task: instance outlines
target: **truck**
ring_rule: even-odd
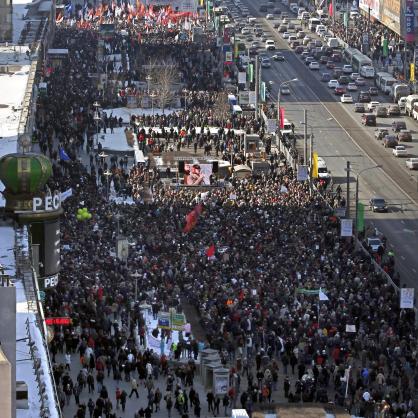
[[[414,103],[413,106],[412,115],[413,119],[418,120],[418,102]]]
[[[393,103],[398,103],[398,102],[401,97],[405,97],[409,95],[410,93],[410,88],[407,84],[403,83],[396,83],[391,86],[391,89],[389,94],[392,99],[393,99]]]
[[[405,111],[408,116],[412,117],[413,115],[413,111],[414,105],[418,100],[418,94],[415,94],[407,96],[405,104]]]

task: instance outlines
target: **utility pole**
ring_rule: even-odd
[[[259,60],[258,55],[256,55],[255,66],[255,116],[257,120],[258,118],[258,114],[259,96],[259,71]]]
[[[346,218],[349,218],[350,216],[350,161],[347,161],[346,168],[346,192]]]
[[[313,151],[313,133],[311,128],[310,140],[309,147],[310,151],[309,160],[309,165],[311,169],[312,167]]]
[[[307,122],[307,111],[308,110],[304,109],[304,165],[306,165],[308,164],[307,153],[308,155],[307,144],[308,127]]]

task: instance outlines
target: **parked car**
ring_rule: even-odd
[[[377,96],[379,93],[379,89],[378,91],[377,87],[371,86],[373,87],[369,87],[368,91],[371,96]]]
[[[369,103],[371,100],[370,94],[368,92],[360,91],[358,97],[358,102],[361,103]]]
[[[386,148],[395,148],[398,144],[398,140],[396,136],[394,135],[387,135],[383,138],[382,143],[382,145]]]
[[[400,109],[399,105],[395,104],[390,104],[388,108],[388,115],[391,116],[399,116],[400,114]]]
[[[372,113],[367,113],[363,114],[361,119],[361,123],[366,126],[376,126],[376,116]]]
[[[365,111],[365,107],[363,103],[355,103],[354,106],[354,112],[359,113],[364,113]]]
[[[388,209],[387,206],[385,199],[381,197],[372,197],[369,201],[369,208],[374,212],[387,212]]]
[[[380,140],[381,140],[386,136],[390,134],[388,129],[384,128],[377,128],[374,133],[375,139]]]
[[[397,145],[393,150],[393,154],[394,156],[399,158],[400,157],[407,157],[409,154],[407,150],[404,145]]]
[[[418,158],[408,158],[406,161],[406,167],[410,169],[410,170],[414,170],[418,169]]]
[[[342,94],[341,99],[341,103],[353,103],[353,99],[351,95],[349,94]]]
[[[407,129],[405,121],[393,121],[392,124],[392,130],[395,132],[400,132],[401,130],[405,130]]]
[[[412,135],[410,131],[406,129],[402,129],[397,135],[398,141],[403,142],[412,142]]]

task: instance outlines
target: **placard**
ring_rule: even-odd
[[[413,309],[414,307],[414,288],[403,288],[401,289],[400,298],[400,308],[403,309]]]
[[[169,312],[159,312],[158,315],[158,324],[157,326],[162,329],[170,329],[171,327],[171,316]]]
[[[352,219],[342,219],[341,222],[341,232],[340,236],[343,237],[351,237],[353,232],[353,223]]]
[[[305,165],[298,165],[297,170],[297,181],[304,181],[308,180],[308,167]]]

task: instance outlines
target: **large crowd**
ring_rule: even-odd
[[[228,178],[230,188],[215,188],[203,196],[189,188],[166,188],[156,180],[152,187],[153,200],[132,205],[116,204],[103,193],[109,185],[104,172],[111,169],[111,181],[120,180],[134,197],[141,185],[150,180],[148,166],[135,166],[129,175],[127,161],[114,159],[105,162],[99,156],[100,149],[94,149],[95,125],[91,103],[102,98],[87,75],[96,69],[97,32],[67,26],[56,31],[54,47],[69,47],[69,61],[48,76],[48,97],[39,99],[36,134],[42,151],[52,158],[55,173],[49,187],[64,190],[73,188],[73,196],[65,200],[61,226],[62,259],[59,285],[46,291],[45,316],[71,316],[72,327],[57,329],[50,345],[54,363],[54,376],[63,410],[74,401],[77,405],[76,417],[115,417],[140,395],[146,398],[146,406],[139,408],[134,417],[150,417],[160,408],[184,418],[209,412],[215,415],[232,407],[244,407],[250,413],[259,405],[281,399],[291,403],[332,401],[359,416],[373,416],[379,407],[389,416],[413,418],[415,391],[418,386],[417,357],[413,312],[399,309],[399,297],[372,265],[371,257],[356,249],[353,240],[339,237],[339,222],[330,209],[331,198],[311,193],[307,184],[298,181],[280,154],[271,153],[269,172],[242,180]],[[138,116],[132,123],[140,140],[142,126],[169,126],[186,128],[192,144],[201,139],[192,135],[193,127],[208,126],[219,85],[200,92],[192,87],[196,74],[185,73],[189,91],[182,110],[170,115]],[[147,323],[141,307],[145,304],[151,306],[153,314],[172,308],[181,313],[185,307],[199,318],[192,333],[180,333],[178,343],[170,345],[165,355],[146,346]],[[203,398],[194,388],[199,347],[203,343],[219,351],[223,364],[230,369],[228,391],[220,399],[209,390]],[[262,130],[261,121],[231,115],[229,121],[212,121],[220,130],[204,139],[204,143],[217,140],[224,145],[220,152],[239,154],[239,138],[228,132],[234,128]],[[115,239],[121,233],[130,243],[128,260],[123,262],[114,256]],[[184,233],[185,218],[198,205],[200,215],[193,229]],[[87,207],[93,218],[81,223],[75,216],[79,207]],[[65,148],[72,161],[59,161],[57,147]],[[166,141],[165,152],[170,152],[170,136],[168,132],[161,140]],[[120,385],[113,394],[108,389],[110,379]],[[327,294],[328,302],[319,302],[318,289]],[[208,258],[206,250],[214,244],[215,254]],[[170,332],[165,331],[161,341],[171,340]],[[101,122],[100,130],[111,123],[107,118]],[[156,385],[163,375],[164,387]],[[70,377],[75,367],[77,378]],[[173,132],[172,143],[178,143]],[[207,71],[197,66],[194,71]]]

